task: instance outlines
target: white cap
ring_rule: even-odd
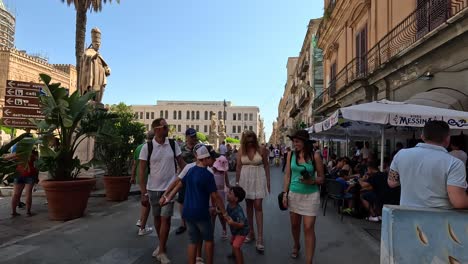
[[[204,159],[209,157],[211,156],[209,151],[208,150],[206,146],[200,146],[200,147],[196,149],[196,155],[198,160]]]

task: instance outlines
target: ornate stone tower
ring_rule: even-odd
[[[14,48],[14,44],[15,24],[15,18],[12,14],[12,13],[8,11],[5,5],[2,0],[0,0],[0,47]]]

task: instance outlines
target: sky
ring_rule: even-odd
[[[90,44],[90,32],[93,27],[99,27],[102,32],[102,43],[100,52],[112,69],[103,99],[104,104],[113,104],[121,102],[132,105],[155,105],[157,100],[205,100],[221,101],[225,99],[239,106],[258,106],[265,121],[266,139],[270,136],[273,122],[277,118],[279,101],[283,93],[287,76],[286,71],[287,58],[298,56],[307,30],[308,21],[323,15],[323,0],[169,0],[121,0],[119,4],[114,3],[105,5],[101,13],[88,13],[86,44]],[[16,48],[32,53],[41,53],[49,57],[49,63],[75,64],[75,10],[58,0],[4,0],[5,4],[16,14]]]

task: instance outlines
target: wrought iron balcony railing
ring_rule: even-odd
[[[333,96],[336,91],[354,81],[367,77],[375,71],[422,38],[452,17],[465,10],[468,6],[468,0],[425,0],[417,6],[416,10],[412,13],[386,35],[374,46],[366,53],[361,57],[352,59],[336,76],[330,83],[329,87],[314,99],[313,105],[315,109],[326,103]]]

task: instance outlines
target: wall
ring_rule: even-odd
[[[382,214],[381,249],[381,264],[432,263],[432,264],[453,263],[468,263],[468,251],[465,246],[468,245],[468,228],[467,223],[468,215],[468,211],[443,210],[433,209],[415,209],[396,206],[385,206]]]

